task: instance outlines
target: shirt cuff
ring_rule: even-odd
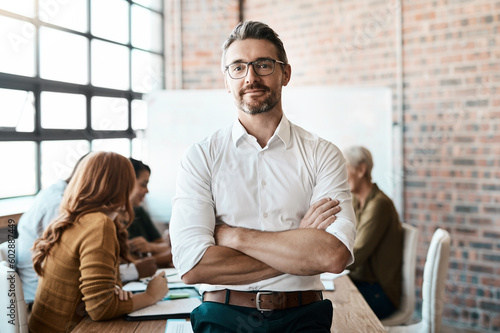
[[[123,283],[140,279],[139,278],[139,274],[135,265],[136,264],[121,264],[119,268],[120,272],[120,276],[122,283]]]

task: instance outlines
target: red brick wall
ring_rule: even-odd
[[[491,331],[500,331],[500,57],[500,0],[486,0],[438,1],[434,0],[403,0],[402,13],[403,52],[404,178],[404,220],[420,229],[417,276],[418,308],[421,304],[422,271],[429,243],[435,228],[440,227],[449,231],[452,239],[451,254],[444,306],[444,322]],[[306,0],[248,0],[243,2],[243,18],[267,22],[278,32],[284,41],[293,70],[291,85],[354,85],[383,86],[392,87],[396,106],[396,6],[392,0]],[[182,1],[182,89],[223,88],[223,83],[219,68],[222,42],[239,18],[239,1],[233,0]],[[169,73],[176,65],[167,65],[167,83]],[[173,12],[171,16],[178,17],[179,12]],[[179,85],[166,85],[172,89]]]

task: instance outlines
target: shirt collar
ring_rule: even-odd
[[[284,114],[283,114],[280,122],[274,134],[269,141],[271,141],[275,138],[273,137],[278,137],[284,144],[286,149],[288,149],[290,145],[290,139],[291,135],[290,133],[291,129],[290,123]],[[246,130],[240,122],[238,118],[233,122],[232,135],[233,144],[237,147],[239,142],[245,137],[249,135]]]

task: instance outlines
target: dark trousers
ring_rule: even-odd
[[[304,306],[283,310],[278,310],[267,312],[261,312],[255,309],[211,302],[205,302],[191,312],[191,321],[194,333],[240,333],[301,332],[316,333],[330,332],[332,321],[333,308],[330,300],[323,300]]]
[[[381,286],[377,283],[372,283],[357,281],[352,281],[356,286],[368,304],[380,320],[387,317],[395,311],[396,309],[384,292]]]

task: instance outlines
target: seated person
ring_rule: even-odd
[[[40,237],[51,221],[55,219],[59,214],[59,207],[65,190],[73,175],[74,171],[80,162],[86,155],[83,155],[77,162],[71,175],[65,180],[60,180],[46,189],[42,190],[36,197],[32,206],[21,217],[18,223],[19,236],[17,240],[16,257],[17,271],[20,277],[23,289],[25,300],[27,304],[33,303],[38,283],[38,277],[33,268],[32,254],[31,249],[36,239]],[[145,259],[135,261],[134,264],[125,264],[120,267],[121,280],[124,282],[134,280],[140,277],[147,277],[153,275],[157,268],[154,260],[150,258],[143,258]]]
[[[164,238],[154,225],[149,215],[141,205],[148,191],[148,186],[151,170],[148,166],[140,161],[130,158],[132,164],[136,175],[136,182],[130,198],[130,200],[134,208],[135,217],[133,223],[128,227],[129,239],[129,245],[131,252],[140,257],[150,254],[155,258],[156,262],[159,267],[173,267],[171,249],[168,233],[164,233]]]
[[[350,277],[379,319],[383,319],[395,311],[400,305],[402,278],[401,268],[402,264],[403,240],[403,230],[397,212],[391,199],[382,192],[375,183],[371,183],[371,171],[373,167],[373,161],[370,153],[365,147],[355,146],[343,151],[347,162],[348,180],[353,197],[352,203],[357,219],[356,231],[357,235],[355,240],[354,249],[355,262],[347,268],[350,272]]]
[[[134,294],[122,290],[118,269],[120,259],[130,263],[127,241],[127,230],[116,218],[119,209],[125,209],[132,217],[133,211],[129,197],[135,182],[134,171],[128,159],[118,154],[110,152],[94,152],[86,156],[81,162],[63,195],[59,216],[45,229],[42,237],[35,241],[33,259],[34,269],[40,277],[29,325],[30,332],[70,332],[88,312],[91,320],[104,320],[117,317],[156,303],[162,299],[168,291],[168,286],[164,271],[157,275],[149,283],[145,292]]]

